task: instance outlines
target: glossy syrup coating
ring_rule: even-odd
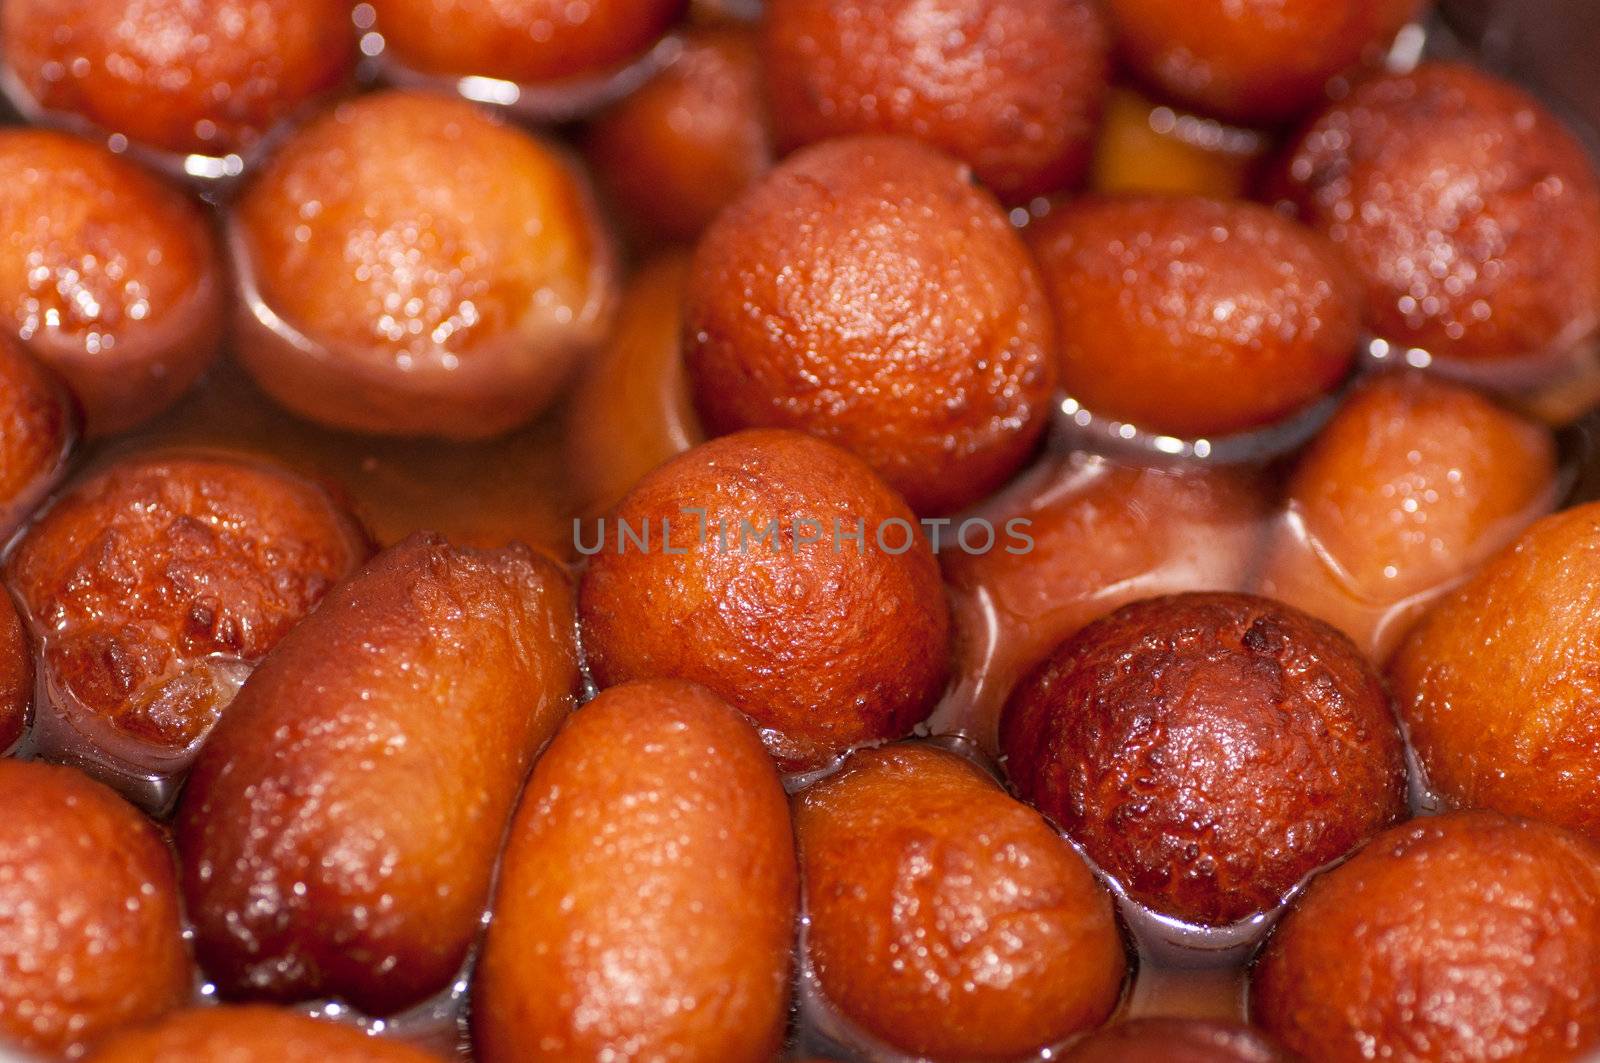
[[[416,71],[447,76],[484,76],[527,84],[569,80],[603,75],[644,53],[671,27],[687,6],[687,0],[586,0],[578,5],[566,0],[371,0],[378,28],[396,59]]]
[[[1268,124],[1295,118],[1324,100],[1329,79],[1358,64],[1379,59],[1399,30],[1429,6],[1427,0],[1269,0],[1247,3],[1223,0],[1108,0],[1106,6],[1124,62],[1139,76],[1171,96],[1202,111],[1232,120]]]
[[[1346,376],[1357,352],[1361,310],[1359,286],[1335,250],[1325,239],[1259,205],[1187,196],[1090,197],[1064,206],[1028,230],[1059,325],[1062,388],[1096,414],[1181,437],[1235,433],[1268,425],[1311,405]]]
[[[273,464],[198,452],[137,455],[103,466],[72,485],[28,530],[6,563],[5,576],[40,637],[45,678],[64,715],[92,741],[133,759],[170,760],[193,750],[232,698],[239,680],[332,586],[366,558],[368,541],[353,517],[321,487]]]
[[[939,556],[952,597],[957,631],[956,684],[936,723],[974,738],[990,754],[996,753],[1000,710],[1013,687],[1059,643],[1111,610],[1140,598],[1189,591],[1245,588],[1259,558],[1260,527],[1269,507],[1265,484],[1256,476],[1234,467],[1197,463],[1162,468],[1127,464],[1080,451],[1047,459],[973,513],[1003,532],[1014,521],[1026,521],[1026,542],[1007,535],[988,551],[943,550]]]
[[[28,353],[10,339],[0,335],[0,543],[8,539],[12,531],[27,518],[60,476],[77,436],[77,413],[64,387]]]
[[[667,1059],[713,1063],[764,1063],[777,1057],[787,1020],[797,889],[794,847],[786,799],[770,758],[748,723],[724,701],[694,684],[654,680],[611,688],[576,713],[537,764],[512,825],[485,946],[475,974],[471,1012],[474,1048],[482,1063],[525,1060],[532,1045],[547,1059]]]
[[[735,25],[689,29],[681,37],[681,51],[666,69],[596,119],[587,135],[586,152],[599,182],[634,230],[649,239],[692,240],[709,224],[716,214],[772,165],[773,155],[766,114],[760,60],[752,30]]]
[[[790,431],[752,430],[713,440],[677,457],[643,479],[612,512],[581,581],[579,603],[583,643],[594,678],[603,687],[635,679],[676,678],[702,683],[745,713],[757,725],[774,756],[787,768],[816,767],[859,743],[904,736],[928,714],[944,688],[950,658],[950,618],[934,557],[905,503],[859,460],[829,444]]]
[[[913,0],[767,0],[762,27],[763,54],[776,130],[785,149],[852,134],[896,134],[914,137],[970,164],[977,178],[1007,202],[1019,202],[1076,185],[1086,170],[1107,86],[1110,44],[1104,18],[1094,0],[949,0],[933,5]]]
[[[645,475],[670,458],[703,441],[704,435],[692,403],[682,356],[682,303],[689,262],[685,253],[669,253],[642,266],[625,288],[616,327],[607,343],[584,370],[567,402],[564,454],[583,493],[582,508],[586,515],[597,516],[610,509]]]
[[[4,62],[34,105],[92,123],[96,127],[163,150],[217,156],[248,151],[280,121],[311,100],[336,88],[352,74],[356,51],[348,0],[10,0],[0,12],[0,46]]]
[[[1577,1060],[1600,1046],[1600,849],[1576,835],[1549,825],[1486,813],[1455,813],[1402,824],[1375,838],[1343,865],[1315,879],[1280,923],[1254,967],[1250,993],[1251,1018],[1299,1056],[1333,1063],[1377,1059],[1408,1063],[1484,1059]]]
[[[1136,901],[1162,915],[1199,925],[1226,925],[1275,908],[1302,879],[1402,816],[1406,810],[1406,772],[1402,742],[1382,680],[1352,643],[1335,629],[1285,605],[1246,595],[1207,593],[1149,599],[1123,607],[1062,644],[1013,695],[1002,718],[1001,743],[1016,790],[1075,838],[1090,857]]]
[[[1600,635],[1594,619],[1600,615],[1600,503],[1589,503],[1542,519],[1425,615],[1401,645],[1390,667],[1391,682],[1428,788],[1450,807],[1484,807],[1556,822],[1600,839],[1600,804],[1596,800],[1600,763],[1600,700],[1593,677],[1600,668]]]
[[[320,608],[290,633],[252,676],[195,764],[178,811],[175,834],[198,956],[225,996],[290,1000],[338,997],[372,1014],[388,1014],[418,1002],[450,983],[478,932],[500,843],[527,769],[572,706],[578,681],[572,591],[563,569],[524,546],[493,552],[459,550],[436,536],[416,535],[386,552],[332,592]]]
[[[202,374],[217,353],[225,312],[225,287],[215,233],[199,208],[179,191],[103,147],[66,134],[20,128],[0,130],[0,224],[0,326],[67,382],[83,407],[91,434],[119,432],[166,409]]]
[[[1563,352],[1600,326],[1600,182],[1582,146],[1540,103],[1521,89],[1470,67],[1433,63],[1412,72],[1369,79],[1315,118],[1286,153],[1273,188],[1341,247],[1365,283],[1368,325],[1378,336],[1402,347],[1420,347],[1438,357],[1480,362]]]
[[[330,1063],[438,1063],[437,1057],[391,1039],[372,1036],[357,1028],[263,1006],[224,1006],[180,1010],[153,1024],[124,1031],[101,1042],[86,1058],[86,1063]]]
[[[699,410],[714,433],[750,427],[783,427],[806,431],[854,451],[895,487],[919,513],[953,512],[995,490],[1027,459],[1046,425],[1055,377],[1053,328],[1036,267],[996,201],[969,183],[965,167],[907,138],[865,137],[825,142],[791,156],[720,215],[699,243],[691,268],[685,314],[686,358]]]
[[[10,596],[0,588],[0,753],[9,752],[21,737],[26,727],[33,696],[34,671],[32,648],[25,629]]]
[[[1060,1057],[1063,1063],[1287,1063],[1287,1058],[1257,1031],[1237,1023],[1217,1021],[1169,1018],[1139,1018],[1111,1025],[1077,1042]]]
[[[70,768],[0,758],[0,806],[7,811],[0,823],[0,1041],[50,1056],[74,1054],[114,1029],[155,1018],[189,999],[193,969],[183,944],[178,895],[170,853],[156,828],[112,791]]]
[[[420,93],[386,92],[341,104],[296,133],[247,188],[234,213],[234,232],[249,291],[262,305],[241,307],[240,357],[262,388],[291,411],[332,426],[377,433],[472,438],[499,434],[529,419],[551,401],[577,359],[606,335],[615,295],[611,248],[587,187],[571,162],[552,146],[499,122],[466,103]]]
[[[1127,961],[1109,896],[1082,859],[1036,812],[1007,795],[991,777],[953,753],[926,746],[899,745],[856,751],[838,773],[808,788],[794,805],[808,920],[806,949],[822,992],[850,1021],[899,1050],[934,1060],[1011,1060],[1023,1058],[1104,1021],[1120,998]]]
[[[1274,531],[1261,578],[1260,592],[1301,608],[1341,628],[1375,660],[1382,662],[1429,603],[1511,540],[1556,502],[1556,445],[1550,430],[1500,407],[1473,390],[1430,374],[1388,374],[1369,378],[1356,387],[1292,470],[1287,487],[1287,516]]]

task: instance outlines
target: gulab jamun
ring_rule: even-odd
[[[72,401],[59,382],[20,346],[0,332],[0,543],[7,541],[15,528],[25,521],[62,473],[77,436],[77,415]]]
[[[807,918],[807,954],[823,995],[851,1021],[886,1043],[917,1058],[940,1060],[1012,1060],[1029,1057],[1105,1020],[1120,998],[1127,963],[1110,896],[1076,852],[1036,812],[1007,795],[992,777],[955,754],[934,747],[903,744],[854,752],[840,771],[807,789],[794,804]]]
[[[860,460],[830,444],[791,431],[751,430],[704,443],[646,476],[605,520],[599,541],[579,548],[590,555],[578,592],[582,639],[594,679],[603,687],[635,679],[676,678],[704,684],[750,717],[781,764],[791,768],[818,767],[857,744],[903,736],[928,715],[945,687],[950,655],[950,619],[936,561],[916,519],[897,495]]]
[[[11,751],[25,731],[33,697],[34,673],[32,651],[30,640],[9,594],[0,587],[0,755]]]
[[[1288,1063],[1288,1059],[1257,1031],[1238,1023],[1174,1018],[1142,1018],[1120,1022],[1109,1026],[1077,1042],[1060,1057],[1063,1063]]]
[[[1001,706],[1017,682],[1064,639],[1115,608],[1141,598],[1188,591],[1245,589],[1259,552],[1260,524],[1269,509],[1264,484],[1254,475],[1235,467],[1197,463],[1160,467],[1133,465],[1077,450],[1045,461],[971,515],[1010,535],[985,551],[943,550],[939,556],[951,594],[956,625],[956,683],[935,721],[943,729],[965,734],[995,754]]]
[[[199,207],[178,190],[102,146],[62,133],[11,127],[0,134],[0,235],[0,327],[67,382],[83,408],[89,433],[102,435],[124,430],[165,410],[210,366],[220,346],[227,292],[216,235]]]
[[[613,253],[585,180],[560,150],[459,101],[413,92],[387,92],[345,102],[295,133],[246,188],[233,213],[232,238],[245,292],[240,309],[240,357],[263,390],[293,412],[331,426],[381,434],[478,438],[500,434],[531,418],[550,403],[580,356],[605,339],[615,300]]]
[[[398,1041],[369,1035],[358,1028],[263,1006],[190,1007],[152,1024],[124,1031],[101,1042],[86,1058],[86,1063],[329,1063],[438,1063],[437,1057]]]
[[[373,1014],[389,1014],[425,999],[451,982],[477,934],[502,838],[530,764],[572,707],[579,680],[572,590],[564,569],[523,546],[490,552],[457,549],[438,537],[418,535],[389,550],[336,589],[270,653],[248,680],[197,760],[178,810],[175,833],[198,957],[224,996],[292,1001],[334,996]]]
[[[913,136],[969,164],[976,177],[1007,202],[1017,203],[1074,186],[1087,169],[1108,81],[1110,44],[1104,17],[1094,0],[946,0],[931,6],[920,0],[768,0],[762,23],[763,56],[776,132],[786,149],[857,133]]]
[[[691,397],[682,355],[682,305],[688,261],[685,255],[670,254],[643,265],[625,289],[615,331],[584,371],[567,402],[564,453],[572,468],[572,480],[582,491],[581,509],[594,517],[610,509],[649,471],[705,439]]]
[[[1160,91],[1202,111],[1235,121],[1270,124],[1292,119],[1325,100],[1329,81],[1346,70],[1380,58],[1398,32],[1428,6],[1426,0],[1273,0],[1269,3],[1240,3],[1230,0],[1109,0],[1106,5],[1122,58],[1131,70]]]
[[[61,717],[106,755],[135,764],[181,766],[230,702],[243,675],[339,580],[363,562],[369,549],[363,529],[326,490],[288,470],[262,461],[195,452],[134,455],[101,467],[72,484],[30,527],[6,562],[5,576],[39,636],[44,679]]]
[[[1369,329],[1386,342],[1459,362],[1488,363],[1561,355],[1600,328],[1600,181],[1583,147],[1544,106],[1523,90],[1471,67],[1430,62],[1413,71],[1365,80],[1313,120],[1285,155],[1272,185],[1309,223],[1337,243],[1363,280]]]
[[[26,95],[22,109],[54,112],[165,151],[220,156],[248,152],[280,121],[350,78],[356,53],[349,0],[8,0],[0,14],[0,59]]]
[[[665,69],[595,119],[586,139],[586,152],[600,185],[638,235],[661,240],[693,240],[731,201],[772,166],[773,156],[762,86],[762,72],[753,32],[744,27],[722,26],[686,30],[679,53]]]
[[[1345,863],[1313,880],[1286,914],[1255,963],[1250,990],[1251,1019],[1297,1055],[1330,1063],[1383,1059],[1406,1063],[1449,1060],[1576,1060],[1600,1047],[1600,847],[1555,826],[1478,811],[1415,819],[1377,836]]]
[[[1156,102],[1131,89],[1117,86],[1109,94],[1091,168],[1089,188],[1102,194],[1133,193],[1193,194],[1221,198],[1242,198],[1250,188],[1256,170],[1267,151],[1269,140],[1266,134],[1189,114]]]
[[[670,28],[687,7],[687,0],[524,0],[369,0],[387,49],[410,69],[434,75],[492,77],[522,84],[557,82],[607,74],[643,54]]]
[[[0,931],[0,1041],[32,1051],[70,1057],[113,1030],[152,1019],[183,1004],[191,995],[193,973],[184,942],[172,857],[158,829],[112,791],[71,768],[5,758],[0,763]]]
[[[1435,598],[1511,540],[1556,502],[1557,448],[1550,430],[1499,406],[1472,389],[1426,374],[1400,373],[1370,377],[1355,388],[1294,467],[1287,486],[1287,512],[1272,535],[1260,584],[1261,593],[1304,609],[1346,631],[1376,662],[1386,660],[1401,636]]]
[[[1390,662],[1390,679],[1428,790],[1449,807],[1480,807],[1552,821],[1600,839],[1600,698],[1592,678],[1600,663],[1600,503],[1588,503],[1542,519],[1432,609],[1414,627]]]
[[[1001,719],[1001,743],[1010,777],[1019,794],[1059,824],[1131,898],[1156,914],[1201,926],[1228,925],[1274,909],[1302,879],[1406,814],[1407,790],[1404,748],[1382,680],[1358,649],[1333,627],[1280,603],[1244,594],[1198,593],[1148,599],[1125,606],[1066,640],[1014,693]]]
[[[771,760],[752,727],[723,700],[692,683],[649,681],[610,688],[576,713],[539,760],[512,824],[485,946],[474,976],[472,1019],[474,1049],[484,1063],[526,1060],[532,1044],[548,1059],[704,1060],[719,1063],[766,1063],[778,1056],[787,1022],[798,877],[787,802]]]
[[[721,214],[699,242],[690,270],[685,313],[686,359],[698,408],[712,433],[762,427],[803,430],[852,450],[894,486],[919,513],[953,512],[993,492],[1026,461],[1048,423],[1055,377],[1054,334],[1044,290],[1032,259],[996,201],[970,183],[963,166],[907,138],[865,137],[825,142],[792,155]]]
[[[1086,198],[1059,208],[1028,230],[1057,319],[1062,387],[1095,415],[1184,438],[1237,433],[1270,425],[1306,408],[1331,390],[1352,368],[1360,338],[1361,298],[1358,284],[1334,247],[1320,236],[1260,205],[1194,196],[1130,195]]]

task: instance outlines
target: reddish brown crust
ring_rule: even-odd
[[[1055,212],[1028,230],[1059,325],[1062,387],[1096,414],[1184,437],[1232,433],[1268,425],[1312,403],[1345,377],[1354,359],[1360,332],[1360,289],[1335,248],[1319,236],[1257,204],[1183,196],[1142,195],[1083,199]]]
[[[875,1036],[909,1053],[944,1060],[1015,1060],[1105,1021],[1120,997],[1127,960],[1109,896],[1079,856],[1032,810],[1012,799],[988,776],[954,754],[924,746],[901,745],[855,752],[840,772],[813,786],[795,804],[795,818],[808,916],[808,951],[823,992],[846,1016]]]
[[[34,671],[32,647],[9,594],[0,587],[0,754],[10,751],[21,737],[27,725],[34,689]]]
[[[1171,1018],[1140,1018],[1121,1022],[1107,1027],[1075,1044],[1061,1057],[1062,1063],[1286,1063],[1286,1058],[1256,1031],[1244,1025],[1227,1022]]]
[[[690,240],[697,236],[725,206],[772,165],[773,155],[767,123],[760,61],[751,29],[730,26],[689,30],[682,37],[682,52],[667,69],[597,119],[587,137],[587,153],[601,185],[637,231],[646,236],[669,240]]]
[[[49,110],[71,114],[102,128],[168,151],[219,156],[251,149],[281,118],[348,79],[355,63],[350,0],[210,0],[200,3],[123,0],[8,0],[0,17],[4,61],[34,102]]]
[[[1600,839],[1600,804],[1596,800],[1595,780],[1600,770],[1600,706],[1593,677],[1600,668],[1600,636],[1593,619],[1600,611],[1600,503],[1589,503],[1542,519],[1433,609],[1414,628],[1391,663],[1390,678],[1426,780],[1433,791],[1455,807],[1484,807],[1556,822]]]
[[[1292,1051],[1330,1063],[1381,1058],[1402,1063],[1479,1059],[1582,1059],[1600,1040],[1600,848],[1556,827],[1484,813],[1461,813],[1412,821],[1378,836],[1340,867],[1315,879],[1272,935],[1252,974],[1251,1017]]]
[[[90,433],[119,432],[166,409],[203,373],[218,351],[225,312],[225,283],[215,235],[198,206],[178,191],[101,146],[61,133],[16,128],[0,131],[0,224],[0,328],[21,340],[36,357],[64,378],[82,404]]]
[[[1375,661],[1385,661],[1401,636],[1432,600],[1501,548],[1556,502],[1556,445],[1550,430],[1500,407],[1474,391],[1428,374],[1389,374],[1360,383],[1296,465],[1288,483],[1288,516],[1274,534],[1261,579],[1261,592],[1303,609],[1345,630]]]
[[[1260,524],[1269,509],[1264,483],[1235,468],[1205,464],[1160,468],[1121,464],[1081,452],[1046,461],[974,513],[1003,532],[1013,520],[1026,520],[1030,546],[1005,540],[987,553],[972,555],[958,549],[941,552],[940,559],[952,595],[957,631],[957,697],[970,699],[957,725],[994,754],[1001,707],[1015,685],[1063,640],[1120,605],[1152,595],[1244,587],[1259,554]]]
[[[607,690],[573,716],[537,764],[511,830],[487,940],[475,977],[472,1014],[475,1051],[484,1063],[526,1059],[529,1044],[555,1059],[701,1059],[740,1063],[767,1063],[780,1049],[787,1016],[797,889],[794,849],[786,800],[772,764],[753,729],[721,699],[692,684],[657,680]]]
[[[4,542],[49,490],[62,471],[77,434],[77,416],[66,391],[35,359],[9,338],[0,333],[0,542]]]
[[[935,561],[921,534],[901,553],[916,518],[861,461],[825,443],[791,432],[761,430],[740,433],[698,446],[645,477],[611,514],[603,547],[590,561],[581,583],[579,608],[586,652],[595,678],[603,687],[641,678],[668,677],[702,683],[754,720],[772,752],[786,767],[816,766],[858,743],[903,736],[930,711],[945,685],[950,651],[949,616]],[[848,533],[864,521],[865,547],[832,539],[836,519]],[[649,526],[650,549],[622,536],[624,522],[635,536]],[[671,553],[663,549],[662,520],[670,522]],[[776,538],[759,538],[773,520],[781,524]],[[685,508],[703,507],[706,534],[700,535],[699,516]],[[822,531],[799,528],[802,520],[815,520]],[[805,545],[798,538],[819,533],[822,541]],[[877,545],[875,530],[881,528],[887,550]]]
[[[359,1029],[261,1006],[224,1006],[182,1010],[150,1026],[120,1033],[101,1043],[86,1059],[86,1063],[198,1063],[223,1060],[234,1063],[438,1063],[437,1057],[393,1040],[370,1036]]]
[[[157,758],[179,755],[207,733],[233,693],[218,657],[253,663],[261,658],[339,580],[364,560],[370,547],[360,526],[325,490],[274,464],[220,456],[176,453],[133,457],[102,467],[60,496],[21,539],[6,566],[5,576],[38,631],[47,632],[42,657],[51,685],[91,735],[104,731]]]
[[[384,92],[341,104],[297,132],[248,187],[234,210],[234,232],[251,288],[268,310],[241,305],[241,359],[263,389],[293,411],[330,425],[375,433],[476,438],[502,433],[548,406],[578,358],[605,337],[616,297],[612,250],[585,180],[562,152],[460,101],[411,92]]]
[[[564,453],[572,468],[572,481],[582,489],[584,514],[595,517],[611,509],[642,477],[666,461],[705,439],[692,403],[682,357],[682,303],[688,262],[686,254],[673,253],[644,264],[634,275],[624,293],[615,331],[581,376],[567,403]]]
[[[171,856],[157,829],[111,791],[72,769],[4,758],[0,766],[0,907],[0,1035],[7,1043],[46,1054],[73,1054],[114,1029],[154,1018],[186,1001],[191,991],[192,969],[181,935],[179,901]]]
[[[1339,244],[1365,284],[1369,328],[1400,346],[1421,347],[1440,357],[1484,361],[1560,352],[1600,326],[1600,182],[1583,147],[1542,105],[1524,91],[1470,67],[1427,63],[1410,74],[1372,78],[1316,118],[1285,155],[1274,188],[1297,207],[1305,220]]]
[[[643,53],[670,28],[687,6],[687,0],[588,0],[577,8],[566,0],[371,0],[381,32],[396,58],[412,68],[434,74],[489,76],[522,83],[538,83],[602,74]]]
[[[1103,15],[1092,0],[954,0],[929,9],[912,0],[768,0],[763,25],[763,51],[775,123],[787,149],[844,135],[877,133],[913,136],[965,161],[1002,200],[1020,202],[1077,184],[1087,167],[1107,85],[1110,41]]]
[[[1141,77],[1191,106],[1235,121],[1269,123],[1291,119],[1322,102],[1329,79],[1355,65],[1379,57],[1398,31],[1430,5],[1427,0],[1283,0],[1243,4],[1220,0],[1111,0],[1106,5],[1124,61]]]
[[[1234,594],[1187,594],[1136,602],[1085,628],[1066,642],[1014,693],[1002,717],[1001,742],[1017,792],[1062,826],[1131,897],[1162,914],[1204,925],[1228,924],[1271,909],[1306,876],[1405,814],[1406,795],[1404,751],[1383,682],[1347,638],[1324,623],[1270,600]]]
[[[440,538],[418,535],[382,554],[290,633],[248,681],[194,767],[178,813],[175,830],[198,955],[225,995],[287,1000],[337,996],[379,1015],[399,1010],[443,987],[459,968],[479,927],[500,842],[530,763],[570,708],[577,679],[571,587],[560,567],[523,546],[496,552],[458,551]]]
[[[962,166],[908,139],[865,136],[819,144],[792,156],[720,215],[695,250],[685,312],[686,358],[699,410],[715,433],[750,427],[781,427],[810,432],[855,452],[890,482],[918,512],[953,512],[995,490],[1028,458],[1047,422],[1055,376],[1052,324],[1037,269],[997,203],[967,181]]]

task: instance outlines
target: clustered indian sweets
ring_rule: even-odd
[[[1530,91],[1468,62],[1467,23],[1413,0],[8,0],[0,13],[0,600],[0,1059],[157,1063],[657,1063],[1196,1063],[1556,1061],[1600,1057],[1600,504],[1592,493],[1600,371],[1600,179],[1577,129]]]

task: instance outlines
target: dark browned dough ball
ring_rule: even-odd
[[[346,101],[295,132],[249,185],[235,207],[233,232],[245,298],[240,307],[239,356],[262,389],[287,408],[316,422],[365,432],[475,440],[518,427],[550,404],[580,358],[606,337],[617,293],[612,247],[586,181],[559,147],[504,124],[463,101],[395,90]]]
[[[1195,196],[1131,195],[1087,198],[1068,204],[1028,230],[1056,316],[1062,388],[1095,414],[1177,437],[1224,435],[1263,427],[1300,411],[1330,391],[1351,370],[1360,337],[1361,288],[1335,248],[1324,238],[1260,205]]]
[[[1108,0],[1106,5],[1124,61],[1143,79],[1190,106],[1231,120],[1250,123],[1274,123],[1296,117],[1325,99],[1329,80],[1353,66],[1379,58],[1401,28],[1429,6],[1428,0],[1268,0],[1241,4],[1232,0]]]
[[[417,71],[446,76],[477,75],[530,84],[568,80],[605,74],[648,50],[687,7],[685,0],[472,0],[371,0],[379,30],[395,56]]]
[[[1020,794],[1057,822],[1131,898],[1161,915],[1200,925],[1226,925],[1275,908],[1304,877],[1402,816],[1407,808],[1403,745],[1382,681],[1357,648],[1331,626],[1271,600],[1238,594],[1200,593],[1149,599],[1123,607],[1069,638],[1012,695],[1001,720],[1001,742],[1011,779]]]
[[[8,540],[14,529],[26,520],[63,471],[78,434],[78,416],[66,389],[18,344],[0,332],[0,544]]]
[[[1047,423],[1055,377],[1054,339],[1049,310],[1034,262],[996,201],[970,183],[963,166],[907,138],[864,137],[825,142],[793,155],[723,212],[702,238],[692,262],[685,312],[685,355],[699,408],[710,432],[777,426],[805,431],[854,451],[895,487],[918,513],[952,512],[993,492],[1027,460]]]
[[[349,0],[10,0],[0,12],[0,47],[6,65],[33,103],[162,150],[218,156],[248,151],[282,119],[349,79],[357,55]]]
[[[1393,345],[1422,348],[1440,358],[1482,363],[1565,353],[1600,326],[1600,181],[1583,147],[1545,107],[1521,89],[1474,68],[1430,62],[1407,74],[1384,75],[1364,82],[1313,120],[1285,155],[1272,188],[1343,249],[1365,284],[1368,327]]]
[[[1427,787],[1448,806],[1485,808],[1557,822],[1600,841],[1600,697],[1593,679],[1600,662],[1600,503],[1588,503],[1541,519],[1423,617],[1401,645],[1390,665],[1390,678]]]
[[[1063,1063],[1287,1063],[1287,1059],[1257,1031],[1238,1023],[1195,1019],[1161,1018],[1137,1018],[1107,1026],[1075,1043],[1060,1057]]]
[[[185,1002],[193,991],[193,971],[182,936],[179,899],[171,855],[157,828],[109,789],[70,768],[5,758],[0,764],[0,932],[0,1041],[50,1056],[71,1056],[115,1029],[153,1019]]]
[[[165,410],[207,369],[219,349],[225,315],[226,283],[216,235],[200,207],[178,190],[102,146],[62,133],[9,127],[0,131],[0,263],[0,327],[67,382],[83,409],[91,435],[120,432]]]
[[[1110,897],[1081,858],[1036,812],[1010,797],[990,776],[955,754],[929,746],[902,744],[854,752],[840,771],[807,789],[794,804],[806,900],[808,954],[823,995],[855,1023],[903,1052],[937,1060],[1013,1060],[1025,1058],[1105,1020],[1120,998],[1127,964]]]
[[[905,504],[860,460],[829,444],[793,432],[754,429],[705,443],[670,461],[640,481],[605,521],[604,538],[583,548],[592,553],[580,585],[579,610],[585,651],[595,679],[602,687],[645,678],[677,678],[703,684],[754,720],[773,755],[787,768],[817,767],[856,744],[903,736],[932,709],[944,687],[951,653],[949,611],[933,555]]]
[[[598,181],[635,231],[647,238],[692,241],[728,203],[772,166],[773,157],[762,87],[762,72],[752,31],[743,27],[721,26],[686,30],[681,41],[681,51],[667,68],[595,119],[585,143]]]
[[[21,737],[26,727],[34,690],[34,670],[31,643],[10,595],[0,588],[0,755],[9,752]]]
[[[1290,1050],[1309,1059],[1338,1063],[1381,1059],[1404,1063],[1480,1060],[1577,1060],[1600,1046],[1600,848],[1558,827],[1481,812],[1448,814],[1399,825],[1375,838],[1345,863],[1314,880],[1285,916],[1256,962],[1249,989],[1251,1018]]]
[[[850,134],[899,134],[917,138],[970,164],[976,176],[1006,202],[1021,202],[1077,184],[1088,167],[1109,73],[1109,36],[1103,15],[1093,0],[947,0],[931,5],[921,0],[768,0],[763,21],[763,56],[776,129],[786,149]]]
[[[42,638],[41,661],[63,715],[91,741],[124,761],[177,764],[193,751],[231,700],[242,677],[338,581],[361,564],[370,549],[365,533],[343,505],[320,486],[284,468],[259,461],[197,451],[134,455],[96,469],[69,487],[28,530],[5,563],[4,576]]]
[[[85,1063],[438,1063],[437,1057],[392,1038],[377,1037],[351,1026],[261,1006],[224,1006],[184,1009],[150,1025],[125,1031],[102,1042],[87,1058]]]
[[[572,707],[578,679],[572,588],[561,566],[523,546],[488,552],[455,548],[439,537],[417,534],[382,554],[340,586],[278,645],[246,683],[194,766],[178,812],[175,833],[198,956],[224,996],[291,1001],[332,996],[353,1002],[369,1014],[390,1014],[420,1001],[450,984],[478,933],[496,858],[528,767]]]

